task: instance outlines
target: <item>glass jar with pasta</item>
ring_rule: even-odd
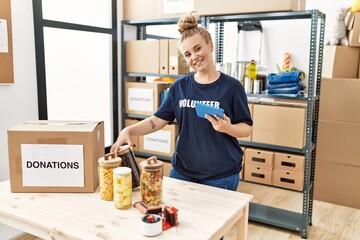
[[[140,163],[141,173],[141,192],[142,200],[146,205],[151,206],[157,206],[162,203],[163,189],[163,162],[159,160],[158,161],[156,156],[153,156]]]
[[[132,172],[131,168],[125,167],[119,167],[114,169],[113,173],[114,183],[114,203],[116,208],[121,209],[126,209],[132,206]]]
[[[121,164],[122,159],[120,157],[116,157],[114,153],[109,153],[111,154],[107,154],[103,157],[99,158],[98,162],[99,164],[99,182],[100,191],[99,189],[101,199],[107,201],[112,201],[113,199],[113,169],[114,169],[120,166]]]

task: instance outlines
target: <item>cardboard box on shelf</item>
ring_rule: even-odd
[[[125,42],[125,68],[126,72],[131,73],[150,73],[159,74],[160,64],[160,40],[130,40]]]
[[[272,180],[272,184],[275,186],[287,188],[296,190],[301,191],[303,190],[304,177],[303,173],[287,171],[279,170],[274,169],[273,172]]]
[[[360,47],[360,13],[358,12],[356,13],[352,13],[348,19],[347,20],[347,27],[348,33],[349,45],[352,47]]]
[[[320,97],[321,95],[319,117],[322,120],[342,121],[349,122],[360,123],[360,79],[342,78],[336,78],[332,79],[324,78],[323,77],[321,85],[321,90]]]
[[[255,182],[265,184],[271,185],[272,181],[272,169],[270,168],[262,167],[249,164],[247,164],[245,163],[244,179],[247,181]]]
[[[317,154],[317,158],[321,159],[324,161],[332,162],[340,164],[345,164],[351,166],[355,166],[360,167],[360,150],[359,146],[360,138],[360,123],[342,122],[323,120],[320,119],[318,129]]]
[[[317,158],[315,170],[315,184],[314,199],[350,207],[356,208],[360,208],[360,192],[358,187],[360,180],[360,167],[356,166],[351,166],[343,164],[332,162],[324,161],[324,158]]]
[[[134,20],[151,19],[155,19],[159,18],[159,12],[161,0],[145,0],[147,1],[141,0],[123,0],[123,19],[126,20]]]
[[[158,131],[147,135],[141,136],[139,138],[139,151],[148,153],[153,154],[165,156],[172,156],[175,150],[176,139],[178,134],[178,125],[176,124],[169,124],[171,125],[166,125],[165,127]]]
[[[132,150],[134,151],[138,151],[139,149],[139,137],[137,136],[130,136],[130,137],[132,144]],[[139,122],[139,120],[133,119],[125,119],[125,127],[133,125]]]
[[[322,69],[322,77],[327,78],[357,78],[358,73],[360,50],[360,48],[356,48],[343,46],[324,46],[324,53]]]
[[[50,121],[40,120],[38,121],[29,121],[19,124],[12,128],[8,129],[8,139],[9,161],[11,192],[94,192],[98,186],[99,182],[98,175],[98,159],[104,156],[104,122],[66,121]]]
[[[160,45],[159,50],[160,51],[159,56],[159,62],[160,60],[159,67],[160,67],[159,72],[161,74],[169,74],[169,40],[167,39],[160,39],[159,42]]]
[[[215,0],[194,0],[194,7],[197,11],[203,15],[214,15],[229,14],[263,12],[288,11],[306,10],[305,9],[306,0],[275,0],[271,1],[253,0],[225,0],[221,1]]]
[[[160,105],[160,95],[166,88],[170,87],[171,83],[158,83],[136,82],[126,82],[125,85],[125,103],[126,101],[125,110],[126,113],[144,115],[148,116],[153,114],[157,109]]]
[[[245,165],[249,164],[252,165],[264,167],[273,169],[273,166],[274,152],[272,151],[267,151],[258,149],[250,148],[246,148],[245,153]]]
[[[253,123],[252,142],[256,142],[302,149],[305,146],[306,108],[298,107],[276,106],[268,105],[254,104],[253,109]]]
[[[189,73],[189,67],[186,62],[182,54],[179,52],[178,47],[178,40],[170,39],[169,42],[169,58],[168,56],[169,62],[169,74],[175,74],[173,75],[181,74],[185,74]]]
[[[215,15],[244,13],[261,12],[290,11],[305,10],[306,0],[274,0],[270,2],[259,0],[225,0],[221,1],[215,0],[170,0],[149,0],[145,1],[139,0],[123,0],[123,14],[124,20],[133,20],[165,18],[178,18],[187,13],[189,13],[194,10],[198,12],[202,15]]]
[[[275,152],[274,157],[274,169],[277,170],[289,171],[294,172],[303,173],[304,171],[305,157],[302,155],[289,154],[285,153]]]

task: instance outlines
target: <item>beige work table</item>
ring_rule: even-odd
[[[175,206],[178,210],[179,225],[163,232],[155,237],[145,237],[140,232],[140,220],[143,215],[136,209],[132,207],[126,210],[119,210],[115,208],[113,202],[100,200],[98,190],[94,193],[11,193],[9,181],[0,182],[0,222],[44,239],[82,239],[86,240],[95,239],[137,239],[179,239],[183,240],[194,239],[218,239],[229,234],[232,239],[247,239],[249,202],[253,199],[251,195],[202,185],[164,177],[163,189],[163,205]],[[140,190],[136,188],[133,192],[133,202],[140,200]]]

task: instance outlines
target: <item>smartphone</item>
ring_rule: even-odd
[[[219,117],[223,119],[223,117],[224,109],[211,106],[199,102],[195,102],[195,106],[196,112],[198,117],[205,118],[205,114],[207,114],[213,116],[214,116],[214,114],[218,115]]]

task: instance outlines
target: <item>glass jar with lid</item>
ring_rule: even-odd
[[[162,161],[158,160],[156,156],[153,156],[140,163],[141,173],[141,194],[142,200],[146,205],[151,206],[157,206],[162,203],[163,189],[163,167],[164,163]]]
[[[113,199],[113,170],[121,165],[122,160],[120,157],[116,157],[114,153],[109,153],[111,154],[106,154],[105,156],[98,159],[99,167],[99,183],[100,191],[99,189],[101,199],[107,201],[112,201]]]
[[[131,207],[132,205],[132,176],[131,172],[132,172],[131,168],[125,167],[119,167],[114,169],[113,179],[114,181],[114,203],[116,208],[121,209],[126,209]]]

